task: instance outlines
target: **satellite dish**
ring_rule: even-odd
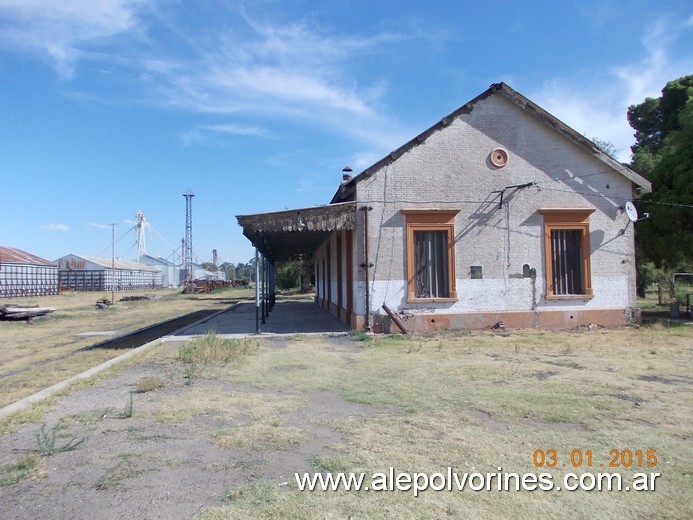
[[[625,203],[625,211],[627,215],[627,216],[631,222],[636,222],[638,219],[638,214],[637,210],[633,204],[633,203],[629,201]]]

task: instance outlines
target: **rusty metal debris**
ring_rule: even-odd
[[[235,281],[210,280],[194,280],[192,283],[185,287],[183,293],[188,294],[192,293],[195,294],[208,293],[220,288],[239,287],[246,287],[250,284],[247,280]]]
[[[401,332],[407,336],[408,332],[401,320],[393,313],[385,303],[383,303],[382,307],[386,312],[388,315],[401,331]]]

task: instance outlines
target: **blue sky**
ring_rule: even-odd
[[[625,162],[634,137],[626,119],[627,106],[658,95],[667,81],[693,72],[693,6],[687,1],[511,1],[477,2],[448,0],[370,1],[181,0],[0,0],[0,172],[3,216],[0,245],[16,247],[51,260],[70,253],[110,256],[111,223],[116,223],[116,255],[133,259],[135,213],[141,210],[158,234],[147,236],[147,252],[170,258],[185,232],[185,190],[193,190],[193,249],[199,261],[210,261],[215,247],[222,262],[246,262],[255,254],[233,216],[327,203],[335,192],[346,164],[358,173],[486,89],[491,84],[502,80],[583,134],[612,142]]]

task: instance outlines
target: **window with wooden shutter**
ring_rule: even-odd
[[[540,209],[544,219],[544,234],[546,299],[592,298],[589,229],[589,217],[594,209]]]
[[[401,210],[406,217],[407,237],[406,249],[407,257],[407,302],[432,301],[456,301],[454,246],[454,220],[458,210]]]

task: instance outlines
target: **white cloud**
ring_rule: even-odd
[[[180,137],[187,144],[208,139],[211,132],[241,135],[267,136],[273,123],[285,121],[308,125],[364,142],[381,153],[386,153],[413,136],[402,132],[394,122],[388,119],[378,105],[387,93],[387,86],[375,77],[372,84],[360,84],[353,79],[356,75],[353,71],[365,54],[385,52],[387,46],[407,38],[421,37],[385,32],[369,35],[334,36],[317,27],[301,22],[285,25],[261,24],[244,15],[243,26],[217,34],[210,32],[203,42],[191,47],[193,58],[171,56],[143,61],[143,76],[157,93],[153,101],[199,113],[251,117],[262,124],[242,125],[198,126]]]
[[[111,229],[111,225],[105,224],[92,223],[88,223],[87,225],[94,228],[101,229]]]
[[[63,75],[69,76],[78,60],[83,54],[86,46],[103,41],[123,33],[133,31],[138,25],[137,12],[149,0],[64,0],[56,1],[34,0],[0,0],[0,20],[3,26],[0,41],[21,51],[49,56],[57,70]]]
[[[284,117],[325,120],[333,112],[364,117],[375,117],[370,103],[383,94],[381,86],[374,88],[360,86],[350,79],[349,71],[355,60],[364,53],[373,52],[398,39],[397,35],[384,33],[368,37],[350,37],[337,39],[303,23],[280,26],[257,23],[245,16],[246,26],[214,35],[210,34],[206,45],[194,48],[195,59],[151,59],[144,62],[145,74],[161,92],[168,103],[194,111],[213,113],[251,113],[273,118]]]
[[[639,62],[615,68],[613,72],[620,80],[624,90],[624,101],[629,104],[640,103],[647,97],[658,97],[667,81],[678,78],[676,70],[681,68],[679,64],[670,62],[667,51],[680,35],[686,24],[673,23],[665,17],[654,22],[645,33],[642,42],[647,54]]]
[[[354,171],[352,175],[355,175],[374,164],[380,160],[385,156],[372,151],[363,151],[355,154],[352,159],[351,165]]]
[[[0,20],[9,29],[0,34],[0,43],[49,58],[61,75],[69,78],[80,60],[88,59],[106,69],[124,67],[122,78],[139,78],[144,102],[183,109],[193,113],[250,116],[264,124],[196,127],[180,137],[187,143],[204,140],[212,133],[265,136],[265,122],[290,121],[328,130],[367,143],[375,149],[388,151],[402,142],[402,134],[377,106],[387,93],[387,86],[375,77],[372,84],[360,84],[354,79],[361,60],[369,54],[382,54],[404,41],[424,37],[418,32],[382,32],[342,35],[305,20],[284,24],[261,22],[243,10],[217,4],[200,7],[199,16],[212,20],[217,16],[223,23],[208,24],[203,37],[190,32],[190,20],[175,20],[185,12],[174,7],[159,8],[156,0],[65,0],[50,2],[43,0],[0,0]],[[80,93],[83,98],[95,95]]]
[[[65,232],[69,232],[70,230],[69,226],[62,224],[47,224],[49,225],[45,225],[41,226],[41,229],[52,231]]]
[[[258,127],[248,127],[232,124],[215,124],[211,125],[203,125],[198,128],[204,130],[221,133],[225,133],[241,135],[249,135],[262,136],[267,135],[267,131]]]
[[[655,21],[645,33],[642,42],[645,53],[641,59],[604,72],[596,71],[592,81],[555,80],[544,85],[539,92],[534,93],[529,96],[545,109],[588,138],[598,138],[612,143],[618,151],[617,158],[624,163],[630,161],[630,147],[634,142],[634,130],[628,125],[627,110],[630,105],[641,103],[647,97],[659,97],[662,89],[668,81],[690,73],[693,66],[693,59],[673,61],[670,57],[671,49],[678,40],[687,37],[683,33],[689,24],[672,21],[666,17]]]
[[[255,126],[245,126],[229,123],[217,124],[200,125],[181,135],[181,140],[187,145],[197,142],[201,142],[207,140],[210,135],[225,135],[256,136],[265,137],[269,135],[268,130]]]

